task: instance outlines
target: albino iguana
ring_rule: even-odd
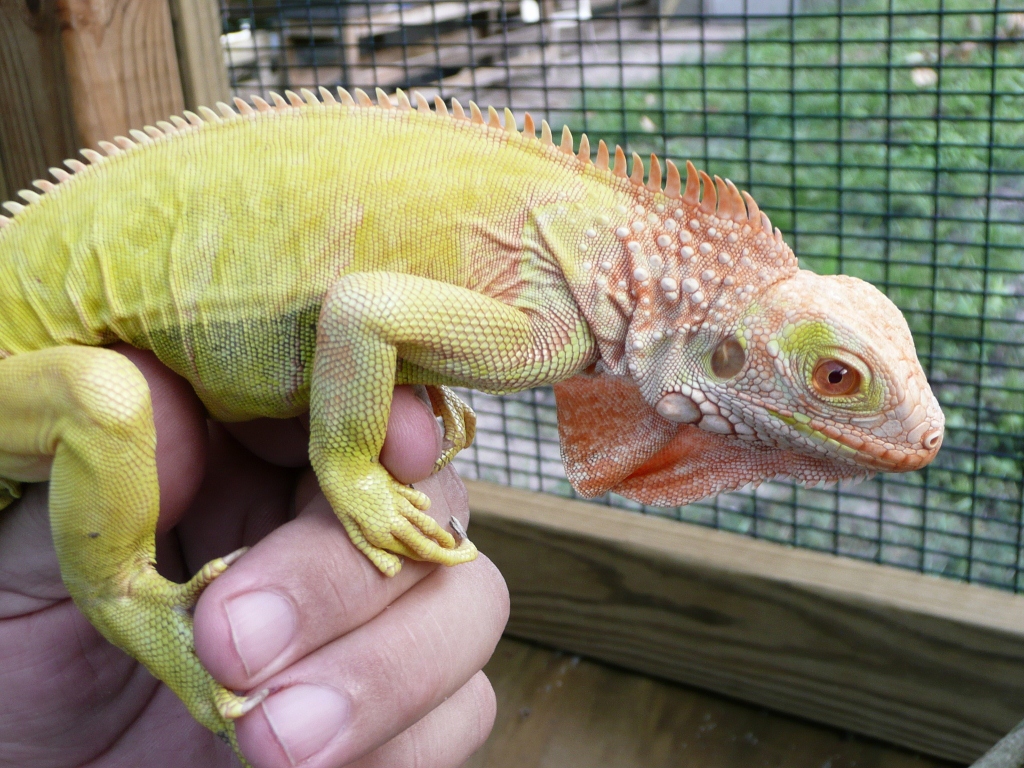
[[[338,94],[321,89],[322,103],[313,93],[226,105],[131,132],[59,170],[0,221],[0,508],[19,497],[19,483],[49,480],[51,525],[64,581],[78,606],[97,628],[173,688],[200,722],[233,741],[233,723],[266,693],[241,698],[219,686],[195,659],[189,608],[231,558],[213,560],[186,585],[171,584],[154,569],[154,531],[159,505],[152,410],[145,379],[124,357],[101,347],[119,339],[148,350],[191,383],[214,419],[229,421],[310,413],[310,458],[323,490],[356,546],[386,575],[397,573],[403,556],[451,565],[475,558],[475,546],[432,521],[424,494],[393,481],[378,461],[395,383],[426,384],[447,436],[441,466],[472,439],[475,417],[446,386],[505,392],[554,383],[566,474],[587,497],[611,490],[650,504],[680,504],[780,475],[810,484],[922,467],[936,455],[944,422],[918,361],[908,327],[896,307],[867,282],[799,270],[793,253],[750,196],[688,164],[685,184],[674,164],[651,160],[648,180],[639,156],[627,177],[625,153],[600,143],[595,163],[585,135],[575,152],[568,128],[557,147],[545,122],[539,140],[529,114],[520,133],[510,112],[484,114],[417,98]]]

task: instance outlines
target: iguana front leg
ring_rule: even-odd
[[[310,458],[324,492],[358,548],[384,573],[392,576],[402,567],[399,555],[450,565],[474,559],[477,550],[467,539],[459,542],[425,513],[430,501],[422,494],[395,481],[379,463],[398,360],[405,360],[403,383],[418,383],[405,378],[414,370],[422,371],[427,384],[458,383],[489,391],[511,391],[564,378],[589,363],[595,344],[570,297],[550,296],[547,311],[524,311],[462,287],[398,273],[359,273],[342,278],[330,291],[321,310],[310,394]]]
[[[49,479],[50,523],[63,581],[79,609],[106,638],[136,658],[178,695],[198,721],[236,746],[232,719],[242,715],[261,700],[261,696],[242,698],[226,690],[203,668],[194,652],[191,611],[204,587],[226,569],[234,557],[216,558],[186,584],[176,584],[158,575],[155,565],[155,531],[159,510],[159,490],[155,455],[156,437],[148,385],[138,368],[120,354],[101,348],[67,346],[20,354],[0,362],[0,477],[29,482]],[[16,484],[2,481],[0,496],[16,491]]]

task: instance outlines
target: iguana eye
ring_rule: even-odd
[[[744,348],[735,337],[729,337],[722,341],[716,348],[711,357],[711,368],[715,376],[721,379],[731,379],[739,373],[745,362],[746,354]]]
[[[814,371],[812,379],[814,386],[819,393],[826,396],[846,396],[854,394],[859,390],[861,383],[861,375],[857,370],[838,360],[832,359],[827,359],[819,362]]]

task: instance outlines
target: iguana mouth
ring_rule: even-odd
[[[862,441],[861,447],[854,447],[842,438],[834,438],[814,428],[796,416],[787,416],[767,408],[769,413],[801,434],[829,448],[837,456],[862,466],[866,465],[876,470],[892,472],[903,472],[916,470],[930,462],[941,443],[942,429],[932,429],[922,437],[923,450],[905,449],[890,449],[879,442]],[[858,439],[851,436],[850,440]]]

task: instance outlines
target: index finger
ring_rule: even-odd
[[[370,620],[435,568],[432,564],[407,561],[401,572],[391,580],[385,577],[355,548],[323,496],[317,493],[294,520],[274,530],[208,588],[196,608],[195,625],[196,650],[205,666],[226,687],[247,691],[277,672],[325,644]],[[393,407],[389,430],[396,425],[404,435],[399,450],[411,466],[418,463],[429,472],[439,448],[436,423],[428,406],[417,398],[399,394]],[[465,524],[469,517],[465,491],[453,470],[447,469],[416,484],[432,501],[430,512],[443,526],[454,516]]]

